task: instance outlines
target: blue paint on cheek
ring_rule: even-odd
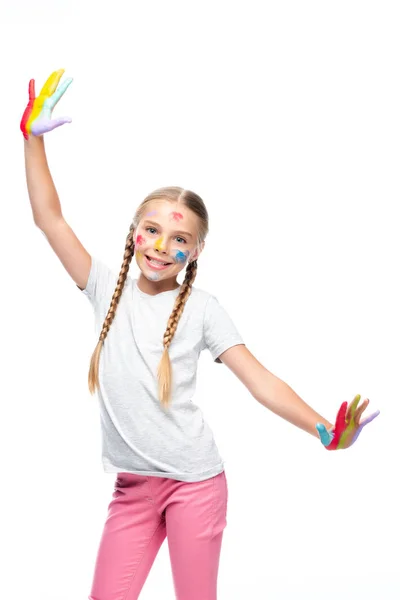
[[[182,263],[186,262],[187,258],[187,254],[181,251],[177,251],[175,257],[176,261],[180,263]]]

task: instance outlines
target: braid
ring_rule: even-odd
[[[102,327],[98,342],[91,358],[88,378],[89,390],[92,395],[99,386],[99,363],[101,350],[115,316],[117,307],[125,284],[130,264],[134,255],[135,247],[134,241],[132,233],[135,225],[132,223],[127,237],[123,260],[115,290],[112,297],[109,308]]]
[[[177,328],[179,321],[184,309],[186,302],[190,295],[192,286],[197,273],[197,259],[187,265],[185,276],[180,292],[175,301],[174,307],[168,321],[166,329],[163,338],[163,343],[164,349],[158,369],[159,396],[162,406],[166,408],[170,405],[170,401],[172,382],[172,372],[168,349],[171,343]]]
[[[170,317],[169,318],[166,330],[163,339],[163,344],[165,348],[168,348],[174,335],[186,302],[191,292],[191,288],[197,272],[197,261],[194,261],[188,265],[185,273],[185,278],[180,293],[176,299],[174,307]]]

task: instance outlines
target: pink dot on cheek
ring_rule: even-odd
[[[141,245],[145,242],[145,238],[141,235],[139,234],[136,239],[136,240],[135,244],[140,245]]]

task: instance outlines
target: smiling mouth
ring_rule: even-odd
[[[165,266],[172,264],[173,263],[168,262],[164,262],[157,259],[152,258],[147,255],[144,256],[150,261],[148,262],[150,262],[156,265],[160,265]]]

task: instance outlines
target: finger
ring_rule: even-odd
[[[329,447],[330,450],[334,450],[337,449],[340,439],[343,433],[346,428],[346,422],[347,402],[343,402],[337,414],[334,430],[334,437]]]
[[[66,79],[61,85],[47,101],[51,108],[52,111],[56,105],[67,89],[72,82],[74,80],[71,78]]]
[[[53,72],[46,81],[39,95],[43,95],[47,97],[51,96],[55,91],[62,76],[65,71],[63,68]]]
[[[58,83],[64,72],[64,69],[62,69],[53,72],[46,81],[40,92],[39,96],[35,99],[32,111],[27,123],[26,128],[27,132],[30,133],[33,122],[40,116],[43,106],[44,102],[51,96],[57,87]]]
[[[337,415],[335,423],[335,432],[339,430],[343,431],[346,425],[346,424],[347,402],[343,402],[337,414]]]
[[[353,400],[347,412],[346,424],[344,429],[340,436],[340,438],[337,443],[337,450],[342,449],[347,447],[353,443],[352,440],[350,444],[348,444],[349,437],[355,433],[357,426],[355,420],[354,411],[355,411],[360,400],[361,397],[358,393]]]
[[[354,422],[357,426],[359,424],[361,416],[364,411],[367,407],[369,403],[369,401],[367,398],[360,407],[359,406],[354,416]]]
[[[71,123],[72,121],[73,120],[69,117],[65,116],[66,117],[61,117],[53,120],[51,121],[52,129],[53,129],[67,123]],[[53,125],[54,123],[54,127]]]
[[[43,95],[47,93],[46,92],[50,87],[52,83],[52,81],[56,75],[57,73],[57,71],[55,71],[51,73],[51,74],[47,79],[42,87],[39,95]]]
[[[320,439],[321,443],[325,446],[329,446],[333,438],[333,434],[329,432],[328,431],[325,426],[321,423],[317,423],[316,426]]]
[[[372,414],[363,421],[360,424],[357,430],[353,439],[352,444],[353,445],[357,439],[365,425],[366,425],[376,418],[380,413],[379,409],[376,412]]]
[[[56,73],[49,88],[49,96],[51,96],[56,90],[63,75],[65,71],[65,69],[59,69]]]
[[[378,410],[376,411],[370,415],[360,423],[360,428],[362,428],[366,425],[368,424],[376,418],[380,413],[380,411]]]
[[[33,100],[34,102],[36,96],[35,93],[35,79],[31,79],[29,83],[28,93],[29,95],[29,102],[33,103]]]
[[[348,421],[352,419],[356,410],[358,405],[361,398],[360,394],[357,394],[352,401],[349,406],[346,415],[346,420]]]
[[[38,119],[32,124],[31,131],[33,135],[38,136],[43,135],[43,134],[53,130],[58,127],[66,123],[72,122],[72,119],[69,117],[62,117],[53,120],[45,119]]]
[[[20,129],[24,135],[25,139],[29,139],[29,133],[27,128],[27,124],[32,113],[34,103],[35,99],[35,82],[32,78],[29,83],[28,94],[29,92],[29,100],[21,119],[20,125]]]

